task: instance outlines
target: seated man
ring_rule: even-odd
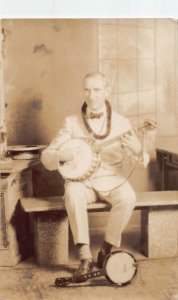
[[[149,160],[148,154],[143,152],[140,141],[132,129],[128,119],[113,111],[108,100],[109,94],[109,87],[105,75],[99,72],[93,72],[86,75],[84,79],[84,85],[85,101],[78,115],[67,116],[64,123],[57,136],[43,152],[41,158],[42,162],[47,169],[52,170],[59,169],[59,164],[69,163],[74,159],[74,154],[70,147],[64,151],[59,151],[63,144],[74,138],[88,138],[95,142],[96,147],[103,142],[115,137],[122,136],[109,145],[101,148],[100,162],[92,175],[79,181],[65,180],[65,194],[64,196],[66,208],[75,245],[78,249],[80,262],[79,268],[75,271],[74,276],[81,275],[92,270],[93,266],[92,254],[90,248],[87,207],[87,203],[95,202],[99,198],[103,199],[109,202],[112,206],[107,223],[106,231],[103,243],[99,252],[97,261],[98,267],[102,268],[105,257],[110,253],[112,246],[120,248],[121,240],[121,235],[131,216],[135,204],[136,198],[135,193],[128,181],[123,176],[121,170],[121,165],[123,158],[123,154],[131,157],[132,159],[146,167]]]

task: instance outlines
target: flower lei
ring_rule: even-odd
[[[106,132],[102,135],[96,134],[92,129],[88,122],[88,117],[86,111],[87,106],[86,102],[83,104],[81,109],[82,117],[84,123],[86,128],[90,135],[91,134],[96,139],[103,139],[107,137],[110,133],[111,129],[111,116],[112,112],[110,104],[106,99],[105,103],[106,105],[106,109],[107,121]]]

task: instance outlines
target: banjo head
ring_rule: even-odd
[[[108,255],[105,261],[105,265],[106,275],[105,275],[109,281],[120,286],[124,285],[129,284],[136,274],[137,270],[137,266],[135,258],[129,253],[125,251],[116,251]]]
[[[60,155],[60,151],[63,152],[68,149],[71,149],[73,154],[73,159],[70,161],[63,164],[59,163],[58,170],[65,180],[66,179],[74,181],[84,180],[90,176],[95,170],[99,162],[99,156],[93,150],[91,146],[87,140],[78,138],[74,138],[66,142],[60,147],[59,153]]]

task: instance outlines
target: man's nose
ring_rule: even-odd
[[[89,92],[89,98],[91,98],[92,99],[95,95],[95,91],[91,90]]]

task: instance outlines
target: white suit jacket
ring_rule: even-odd
[[[119,139],[117,141],[110,145],[102,148],[100,155],[101,159],[101,163],[95,172],[92,177],[93,183],[96,178],[96,182],[102,181],[102,186],[106,184],[110,186],[110,181],[112,188],[116,185],[118,185],[118,181],[122,180],[123,177],[121,165],[124,157],[132,156],[133,159],[141,164],[145,167],[148,164],[149,158],[148,154],[144,154],[143,159],[141,160],[131,154],[131,152],[121,147]],[[58,158],[58,151],[63,143],[73,138],[85,138],[89,136],[89,134],[83,122],[81,114],[70,116],[65,118],[64,123],[62,127],[57,135],[52,141],[48,147],[42,152],[41,160],[44,166],[49,170],[57,170],[59,165]],[[105,139],[101,140],[96,139],[96,144],[99,144],[105,141],[118,136],[130,130],[131,126],[129,120],[126,118],[113,111],[112,110],[111,123],[111,130],[109,135]]]

